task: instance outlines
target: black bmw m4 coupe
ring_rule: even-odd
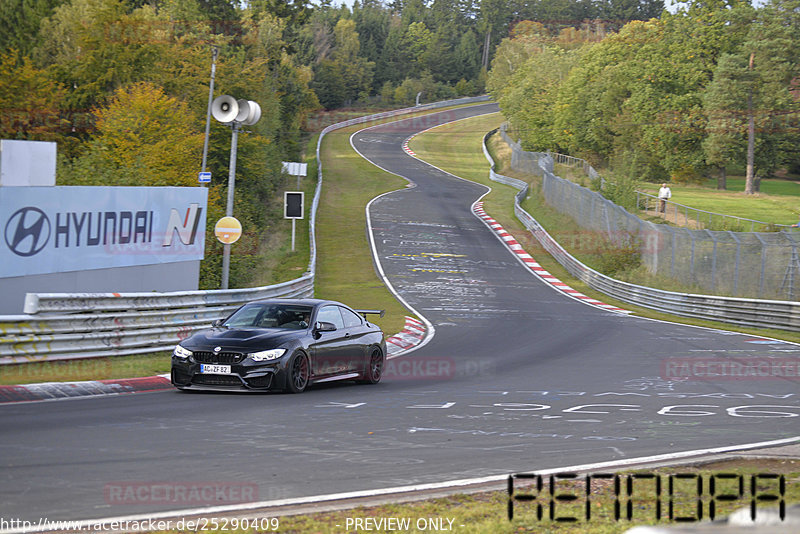
[[[180,389],[265,390],[278,389],[299,394],[312,384],[342,380],[355,380],[362,383],[377,383],[381,379],[385,363],[386,346],[382,329],[366,320],[369,314],[384,314],[378,310],[355,310],[339,302],[314,299],[271,299],[251,302],[243,305],[226,318],[214,322],[211,328],[197,332],[177,345],[172,353],[171,384]]]

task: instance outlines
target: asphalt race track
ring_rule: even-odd
[[[592,307],[555,291],[530,273],[470,209],[487,188],[445,174],[404,153],[400,146],[412,133],[445,122],[497,109],[487,104],[361,130],[351,142],[364,157],[416,184],[376,199],[368,208],[377,255],[390,283],[411,306],[435,326],[435,337],[421,349],[390,362],[385,381],[375,387],[343,384],[315,388],[301,395],[161,392],[65,401],[0,405],[0,517],[30,520],[104,518],[230,503],[238,499],[262,501],[446,481],[776,440],[800,434],[797,378],[751,376],[741,380],[678,379],[674,374],[699,362],[757,361],[771,369],[800,357],[800,348],[793,344],[642,319]],[[168,493],[129,491],[136,488],[185,487],[220,484],[228,487],[211,500],[171,499]]]

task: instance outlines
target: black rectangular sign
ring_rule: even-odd
[[[284,213],[284,219],[303,219],[304,217],[303,213],[304,199],[304,192],[285,192]]]

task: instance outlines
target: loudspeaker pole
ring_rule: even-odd
[[[233,217],[236,165],[238,142],[238,134],[242,125],[251,126],[259,121],[261,114],[261,107],[255,102],[242,99],[237,100],[227,95],[222,95],[212,101],[212,114],[217,121],[232,127],[231,153],[229,167],[228,190],[227,196],[226,217]],[[228,289],[229,281],[230,257],[230,243],[223,242],[223,259],[221,289]]]
[[[228,187],[226,213],[226,216],[233,217],[233,210],[235,183],[236,164],[238,145],[238,134],[240,126],[239,122],[233,122],[231,126],[232,130],[231,151],[229,167]],[[222,274],[221,289],[228,289],[229,281],[230,258],[231,248],[231,244],[223,244],[223,269]]]
[[[202,158],[202,168],[201,172],[205,172],[207,165],[207,157],[209,144],[210,130],[210,124],[215,81],[216,61],[218,55],[219,49],[216,45],[212,45],[212,63],[210,83],[205,132],[204,144]]]
[[[233,216],[234,191],[235,185],[236,161],[238,146],[238,135],[240,127],[240,122],[234,122],[231,126],[232,130],[231,153],[229,167],[228,188],[227,199],[226,216]]]

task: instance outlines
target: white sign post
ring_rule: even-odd
[[[289,175],[297,177],[297,189],[300,189],[300,180],[301,176],[304,177],[307,175],[307,163],[291,162],[282,162],[283,167],[282,170]]]

